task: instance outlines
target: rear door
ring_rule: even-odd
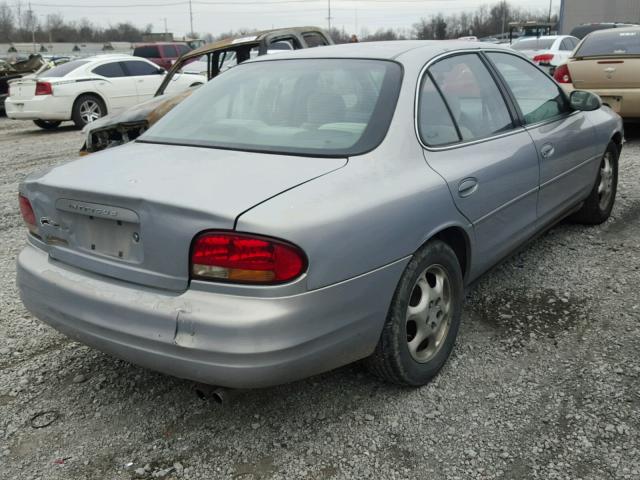
[[[422,79],[418,107],[418,124],[427,163],[445,179],[457,208],[473,224],[478,248],[476,255],[477,274],[485,270],[531,235],[535,228],[539,165],[538,158],[531,138],[523,128],[517,126],[503,94],[483,59],[476,52],[448,57],[432,65]]]
[[[593,161],[598,155],[594,142],[595,134],[594,128],[587,118],[587,113],[572,110],[563,91],[551,78],[525,60],[514,54],[498,52],[490,52],[486,55],[492,62],[511,92],[522,122],[535,144],[540,161],[540,191],[538,199],[538,216],[541,222],[546,223],[573,206],[593,185],[597,164]]]
[[[138,102],[138,96],[136,87],[133,78],[129,77],[123,68],[122,63],[118,61],[112,61],[110,62],[105,62],[92,69],[92,73],[102,78],[97,83],[97,90],[108,102],[109,113],[116,113],[125,109]]]
[[[151,99],[162,82],[164,75],[158,67],[148,62],[141,60],[127,60],[122,62],[129,77],[133,79],[137,92],[137,103]]]

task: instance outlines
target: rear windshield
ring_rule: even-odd
[[[74,61],[68,62],[55,67],[51,69],[47,70],[40,75],[43,77],[63,77],[80,67],[90,62],[86,60],[76,60]]]
[[[555,39],[539,39],[536,38],[532,39],[527,39],[519,40],[512,45],[513,49],[521,51],[524,50],[547,50],[551,48],[555,41]]]
[[[588,36],[583,42],[579,49],[575,54],[576,57],[607,56],[614,55],[640,55],[640,29],[632,31],[621,29],[611,29],[611,30]]]
[[[148,142],[315,156],[346,156],[364,153],[376,147],[384,138],[394,111],[401,83],[402,71],[399,65],[391,61],[348,59],[296,59],[245,63],[222,74],[197,91],[146,132],[140,139]]]

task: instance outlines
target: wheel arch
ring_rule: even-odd
[[[471,259],[471,239],[467,231],[462,226],[456,225],[450,225],[442,227],[429,235],[419,248],[421,248],[429,242],[436,239],[446,243],[455,253],[460,265],[465,284],[470,271]]]
[[[618,152],[621,152],[622,147],[623,143],[623,136],[622,132],[618,131],[615,131],[611,138],[611,142],[612,140],[616,145],[618,149]]]

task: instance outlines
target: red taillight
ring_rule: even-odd
[[[285,283],[299,277],[306,269],[307,265],[306,256],[298,247],[282,241],[263,237],[237,233],[215,232],[210,232],[199,235],[194,239],[191,255],[191,274],[194,279],[214,280],[244,283],[269,284]]]
[[[560,66],[555,70],[554,75],[554,79],[559,83],[568,84],[572,83],[572,80],[568,65],[565,64]]]
[[[36,224],[36,217],[30,202],[27,198],[22,195],[19,195],[19,204],[20,210],[22,217],[30,232],[35,233],[37,229]]]
[[[47,82],[37,82],[36,85],[35,91],[35,95],[52,95],[53,91],[51,83]]]
[[[533,62],[536,63],[549,63],[553,60],[554,56],[553,54],[541,54],[533,57]]]

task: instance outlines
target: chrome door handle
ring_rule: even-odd
[[[547,158],[551,157],[555,153],[555,149],[553,145],[551,144],[546,144],[541,148],[540,152],[542,157],[546,159]]]
[[[477,191],[478,187],[478,183],[477,179],[473,178],[467,178],[459,182],[458,188],[459,197],[464,198],[468,197]]]

